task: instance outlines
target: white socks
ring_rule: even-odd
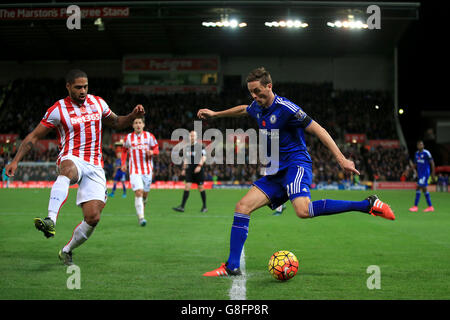
[[[143,197],[135,197],[135,203],[136,213],[137,215],[139,220],[143,219],[144,217],[144,206]]]
[[[51,190],[49,203],[48,208],[48,217],[56,224],[57,217],[60,210],[62,206],[65,202],[68,196],[70,183],[70,180],[67,176],[59,175],[53,185]],[[68,243],[64,246],[63,251],[67,253],[70,252],[79,246],[87,240],[93,232],[95,228],[87,224],[84,220],[74,229],[72,237]]]
[[[70,240],[63,249],[63,253],[64,252],[68,253],[82,244],[90,237],[93,232],[95,228],[96,227],[93,227],[88,224],[83,220],[74,230],[72,237]]]
[[[50,217],[52,221],[56,224],[57,217],[60,209],[66,200],[68,195],[69,190],[70,180],[67,176],[59,175],[52,187],[50,197],[48,208],[48,217]]]

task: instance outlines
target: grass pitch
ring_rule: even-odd
[[[102,218],[91,238],[74,252],[74,262],[80,269],[81,290],[69,290],[66,283],[71,275],[58,259],[57,253],[70,239],[73,229],[82,219],[81,211],[75,204],[76,189],[70,189],[69,198],[59,214],[55,238],[47,239],[33,226],[33,217],[46,216],[50,189],[0,189],[0,270],[0,299],[87,299],[216,300],[228,300],[232,279],[204,278],[203,273],[219,266],[228,256],[229,237],[235,204],[247,190],[207,190],[209,213],[200,214],[201,202],[198,190],[192,190],[184,213],[173,212],[171,208],[180,204],[182,190],[151,190],[146,212],[147,227],[139,227],[135,213],[133,193],[129,189],[127,198],[122,198],[120,188],[116,193],[116,197],[108,199]],[[446,193],[431,193],[435,213],[422,213],[426,200],[422,197],[418,213],[407,212],[415,197],[414,191],[376,191],[381,199],[391,205],[397,217],[396,222],[355,212],[304,220],[297,219],[290,203],[282,216],[272,216],[272,211],[266,207],[252,214],[248,238],[245,245],[246,281],[246,298],[250,300],[367,299],[450,299],[450,196]],[[268,259],[277,250],[291,250],[301,262],[297,276],[286,282],[280,282],[272,278],[267,269]],[[335,199],[362,200],[372,192],[346,191],[312,191],[312,200],[326,198]],[[368,290],[367,281],[371,274],[366,271],[372,264],[380,268],[380,289]]]

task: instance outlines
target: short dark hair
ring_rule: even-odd
[[[145,124],[145,116],[141,115],[142,116],[138,116],[134,119],[133,120],[134,123],[134,120],[139,119],[141,119],[144,124]]]
[[[247,83],[255,81],[260,81],[261,84],[265,86],[270,83],[272,83],[271,75],[270,74],[264,67],[260,67],[253,70],[248,74],[247,79]]]
[[[67,73],[65,78],[66,82],[71,84],[75,82],[75,79],[80,78],[88,78],[87,74],[83,71],[78,69],[72,69]]]

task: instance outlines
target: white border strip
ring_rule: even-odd
[[[244,248],[243,248],[240,259],[240,269],[242,273],[240,276],[234,276],[233,278],[233,282],[231,288],[229,292],[230,300],[246,300],[246,282],[245,261],[245,257]]]

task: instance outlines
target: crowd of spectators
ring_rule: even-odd
[[[302,107],[307,114],[320,123],[334,136],[342,136],[346,133],[366,133],[368,139],[396,139],[396,134],[393,117],[385,116],[393,113],[393,100],[389,92],[364,90],[335,90],[331,83],[315,84],[289,83],[274,83],[274,93],[287,97]],[[250,104],[251,98],[245,86],[216,93],[191,93],[160,95],[131,94],[121,90],[120,80],[116,79],[89,78],[89,92],[104,98],[116,114],[127,114],[137,104],[143,104],[146,109],[147,128],[154,133],[157,139],[170,138],[173,129],[192,127],[199,108],[210,107],[219,110],[240,104]],[[16,133],[23,137],[33,129],[51,105],[59,99],[67,96],[64,80],[42,79],[19,79],[13,83],[0,108],[0,125],[2,133]],[[218,129],[255,127],[255,122],[250,118],[223,118],[203,123],[203,129],[213,127]]]
[[[394,120],[389,114],[393,114],[393,99],[389,92],[362,90],[335,90],[331,83],[313,84],[291,83],[274,83],[274,93],[287,97],[303,108],[305,112],[322,125],[338,143],[345,155],[354,161],[361,174],[361,180],[400,180],[408,166],[408,155],[404,149],[388,149],[378,148],[370,150],[361,145],[344,143],[345,133],[364,133],[368,139],[397,139]],[[226,89],[219,93],[196,93],[153,95],[134,94],[122,92],[119,79],[89,78],[90,92],[104,98],[116,114],[128,114],[136,104],[143,104],[146,110],[146,129],[152,132],[157,139],[170,139],[173,131],[178,128],[192,129],[198,109],[206,107],[216,110],[221,110],[240,104],[248,104],[252,101],[245,86]],[[64,80],[40,79],[17,80],[8,87],[9,91],[4,90],[0,107],[0,133],[17,133],[21,140],[36,126],[47,110],[54,102],[67,95]],[[314,182],[329,182],[346,180],[350,177],[343,173],[329,151],[315,137],[307,136],[307,142],[313,162]],[[262,169],[260,165],[223,165],[213,164],[205,167],[206,180],[250,182],[259,177]],[[163,150],[154,160],[154,180],[181,180],[181,168],[171,162],[170,150]],[[242,129],[257,128],[256,121],[249,117],[242,118],[225,118],[203,121],[201,129],[216,128],[223,132],[227,129]],[[107,177],[111,180],[115,169],[113,165],[116,156],[111,142],[105,136],[104,141],[104,158]],[[43,153],[35,150],[27,155],[23,161],[48,162],[55,161],[58,151],[54,149]],[[113,130],[105,127],[105,134],[110,137]],[[48,139],[55,139],[57,135],[53,133]]]

